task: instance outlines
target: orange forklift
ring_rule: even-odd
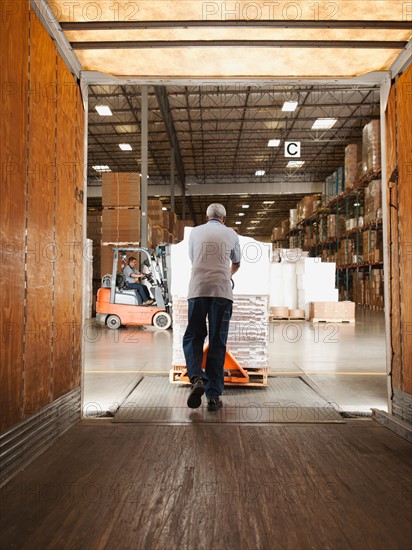
[[[102,287],[98,290],[96,306],[96,320],[102,325],[112,329],[118,329],[121,325],[132,326],[150,325],[165,331],[172,325],[171,304],[169,295],[170,279],[169,245],[159,245],[155,252],[149,249],[134,247],[121,248],[113,247],[113,259],[112,274],[105,275],[102,280]],[[145,258],[142,263],[145,267],[145,278],[151,285],[150,289],[156,304],[149,306],[142,305],[142,300],[136,290],[127,288],[125,276],[122,271],[118,273],[119,257],[122,261],[122,269],[125,264],[128,253],[139,253]]]

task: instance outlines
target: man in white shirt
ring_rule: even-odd
[[[192,269],[188,295],[188,324],[183,340],[183,347],[189,376],[192,386],[187,402],[188,407],[197,409],[201,404],[201,396],[206,392],[209,411],[217,411],[222,405],[221,396],[224,386],[224,365],[229,324],[232,313],[233,295],[231,278],[239,268],[241,259],[239,238],[234,230],[225,226],[226,210],[222,204],[210,204],[206,211],[207,223],[192,229],[189,240],[189,255],[192,262]],[[209,325],[209,343],[205,371],[201,369],[204,341],[208,333],[206,319],[207,317]]]

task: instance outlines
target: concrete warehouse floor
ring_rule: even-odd
[[[325,398],[334,403],[342,410],[368,412],[372,406],[387,411],[387,395],[385,367],[385,334],[384,313],[358,308],[356,314],[356,324],[313,325],[308,322],[283,323],[270,323],[269,359],[270,371],[283,376],[301,375]],[[144,330],[128,328],[113,331],[97,326],[94,320],[90,320],[85,335],[86,340],[84,386],[84,409],[87,416],[105,411],[123,401],[141,376],[157,373],[167,374],[172,364],[172,331]]]

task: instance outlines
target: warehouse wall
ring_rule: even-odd
[[[81,354],[82,260],[84,112],[80,91],[75,80],[59,55],[53,42],[27,2],[3,3],[0,38],[2,93],[1,158],[1,294],[2,298],[0,396],[2,410],[0,432],[7,431],[21,421],[40,411],[60,397],[80,386]]]
[[[393,413],[411,421],[412,415],[412,304],[411,290],[412,270],[412,219],[410,211],[412,200],[412,91],[412,64],[407,69],[392,86],[386,113],[387,151],[387,177],[389,181],[387,189],[388,211],[389,285],[392,355],[391,364]],[[398,171],[398,178],[391,176],[396,167]]]

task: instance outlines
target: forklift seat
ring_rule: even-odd
[[[126,276],[122,273],[118,273],[116,276],[116,284],[117,290],[121,295],[128,296],[132,296],[135,300],[135,305],[142,305],[143,301],[136,289],[127,289]]]
[[[116,287],[120,290],[124,289],[124,288],[126,285],[126,278],[124,274],[122,273],[118,273],[116,276]]]

